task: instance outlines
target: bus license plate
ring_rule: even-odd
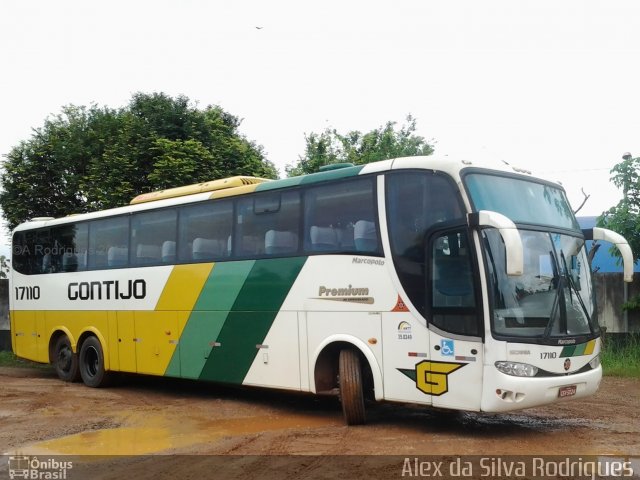
[[[572,385],[568,386],[560,387],[558,393],[558,397],[561,398],[569,397],[575,395],[577,391],[577,386],[575,385]]]

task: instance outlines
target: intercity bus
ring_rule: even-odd
[[[36,218],[17,227],[13,233],[11,320],[13,349],[20,358],[52,363],[62,381],[80,380],[90,387],[104,387],[114,372],[129,372],[334,395],[339,396],[347,425],[365,423],[365,399],[471,411],[502,412],[587,396],[597,391],[602,373],[599,358],[601,340],[585,238],[604,239],[618,245],[624,260],[625,281],[631,281],[633,258],[625,238],[604,228],[581,232],[562,186],[505,165],[496,166],[429,156],[393,159],[361,166],[340,163],[318,173],[272,181],[250,177],[237,177],[139,195],[128,206],[61,218]]]

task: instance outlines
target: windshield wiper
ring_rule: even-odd
[[[589,325],[591,325],[591,318],[585,305],[579,293],[574,281],[572,277],[569,273],[569,271],[566,260],[562,249],[560,253],[564,268],[567,273],[568,283],[572,304],[573,304],[571,290],[575,291],[575,293],[582,310],[586,317]]]
[[[549,322],[543,334],[543,338],[549,338],[554,325],[555,325],[555,320],[558,307],[559,307],[560,313],[561,329],[564,325],[564,329],[566,332],[566,320],[567,316],[565,299],[564,294],[564,284],[563,277],[559,271],[559,266],[557,257],[553,249],[549,251],[553,272],[556,289],[556,295],[555,295],[552,309],[550,313]]]

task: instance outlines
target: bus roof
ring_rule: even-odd
[[[456,159],[446,156],[424,156],[404,157],[355,166],[350,166],[304,175],[277,180],[273,180],[242,176],[228,178],[198,184],[142,194],[134,198],[130,205],[99,211],[80,214],[73,214],[62,218],[39,217],[19,225],[14,229],[17,231],[106,217],[134,212],[207,200],[242,195],[255,192],[272,190],[295,186],[305,185],[361,175],[401,169],[425,169],[444,172],[450,175],[458,183],[460,179],[460,171],[465,168],[475,167],[514,174],[530,175],[530,172],[499,162],[479,162],[462,159]]]

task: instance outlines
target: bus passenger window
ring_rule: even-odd
[[[381,249],[378,234],[376,202],[373,178],[360,178],[334,184],[313,186],[305,190],[304,243],[306,253],[352,253],[381,254]]]
[[[285,191],[283,192],[269,192],[244,198],[238,200],[234,256],[243,257],[258,257],[266,255],[275,256],[296,254],[299,249],[298,235],[300,214],[300,195],[298,191]]]
[[[54,247],[52,260],[55,266],[55,271],[72,272],[86,270],[87,262],[88,238],[88,223],[84,223],[64,225],[59,227],[54,227],[51,234]]]
[[[223,200],[181,207],[179,219],[178,262],[207,261],[228,257],[231,251],[230,242],[233,219],[233,201]]]
[[[123,246],[113,246],[108,248],[107,255],[107,267],[122,267],[127,266],[128,260],[128,248]]]
[[[120,216],[116,217],[96,220],[89,223],[89,238],[88,261],[88,268],[92,270],[107,268],[125,267],[128,263],[129,225],[129,216]]]
[[[149,211],[136,213],[132,216],[131,229],[132,266],[157,265],[163,262],[162,256],[163,246],[165,242],[176,242],[177,224],[177,209],[163,209],[161,210]],[[166,248],[170,248],[170,244]]]

